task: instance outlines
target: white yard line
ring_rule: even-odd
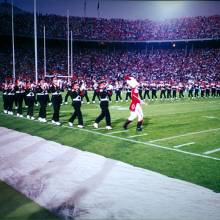
[[[123,130],[119,131],[110,132],[107,134],[113,134],[125,132],[128,132],[128,130]]]
[[[131,139],[111,135],[98,132],[90,130],[84,129],[79,130],[82,131],[95,134],[98,135],[107,137],[111,137],[112,139],[116,139],[123,140],[129,142],[136,143],[144,145],[150,146],[167,150],[174,151],[189,155],[194,156],[205,158],[207,158],[220,161],[220,158],[213,157],[205,155],[189,152],[178,149],[172,148],[167,147],[163,146],[148,142],[144,142]],[[68,126],[63,125],[63,127],[65,127],[69,128]],[[78,129],[76,128],[70,128],[72,129]]]
[[[176,148],[179,148],[183,146],[186,146],[194,144],[196,142],[191,142],[187,143],[174,146],[172,147]]]
[[[220,161],[220,158],[213,157],[206,155],[200,154],[184,151],[179,149],[171,148],[159,145],[149,142],[144,142],[131,139],[121,137],[117,136],[115,136],[108,134],[101,133],[96,131],[90,130],[83,128],[85,129],[80,129],[80,131],[94,134],[102,136],[109,137],[113,139],[117,139],[122,140],[133,143],[136,143],[144,145],[150,146],[167,150],[172,151],[178,152],[189,155],[198,157],[212,159],[212,160],[216,160]],[[64,127],[75,130],[79,130],[79,128],[72,128],[68,126],[64,125],[61,125],[61,127]],[[213,130],[220,130],[220,128],[216,128],[218,129],[211,129],[208,131]],[[44,123],[45,125],[48,123]],[[16,117],[15,115],[14,117]],[[191,132],[190,134],[192,134]]]
[[[210,116],[201,116],[205,118],[214,119],[218,117]]]
[[[214,153],[220,151],[220,148],[219,148],[209,151],[204,152],[203,154],[207,154],[206,155]]]
[[[130,138],[143,136],[149,135],[147,133],[145,134],[135,135],[127,137],[128,138]]]
[[[177,138],[181,137],[188,136],[196,134],[206,133],[214,131],[216,131],[220,130],[220,128],[216,128],[214,129],[205,130],[194,132],[192,132],[180,135],[173,136],[159,139],[152,140],[148,141],[151,143],[159,141],[168,140]]]

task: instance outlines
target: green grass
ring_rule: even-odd
[[[45,219],[50,220],[54,220],[59,219],[50,213],[50,212],[43,208],[38,205],[32,201],[3,182],[0,181],[0,190],[1,194],[0,199],[0,219],[3,220],[30,220],[28,219],[34,220]]]
[[[144,136],[129,138],[129,136],[137,135],[136,130],[136,121],[130,125],[128,132],[109,134],[110,132],[122,130],[122,126],[129,114],[128,109],[129,103],[122,102],[116,103],[110,103],[110,109],[113,131],[99,130],[94,130],[91,126],[94,120],[99,113],[100,109],[98,104],[82,104],[82,110],[86,128],[82,130],[78,129],[71,129],[62,126],[58,127],[48,124],[42,124],[36,121],[32,121],[18,118],[2,114],[0,114],[0,125],[9,128],[35,135],[86,151],[97,153],[106,157],[118,160],[140,167],[161,173],[167,176],[188,181],[208,188],[216,192],[220,192],[220,161],[209,158],[203,158],[204,152],[220,147],[220,130],[204,133],[185,136],[167,140],[156,141],[155,144],[169,149],[159,148],[155,146],[150,146],[148,141],[179,135],[191,132],[220,128],[220,98],[209,98],[209,99],[166,101],[158,101],[150,102],[148,106],[143,106],[145,120],[142,133],[137,134],[148,134]],[[72,111],[72,106],[70,104],[61,106],[61,114],[60,121],[66,126]],[[195,144],[179,148],[182,152],[173,151],[173,146],[190,142],[195,142]],[[48,107],[47,118],[50,120],[52,116],[52,107]],[[220,151],[207,156],[215,158],[220,158]],[[201,157],[183,153],[189,152],[201,155]],[[105,121],[100,123],[100,127],[105,127]],[[39,112],[35,107],[35,117]],[[2,100],[0,103],[2,113]],[[206,116],[216,117],[214,118],[207,118]],[[132,142],[132,140],[137,141],[139,143]],[[24,116],[26,114],[24,109]]]

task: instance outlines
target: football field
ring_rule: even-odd
[[[50,105],[47,109],[47,123],[41,123],[36,120],[32,121],[25,118],[20,118],[3,114],[2,104],[2,97],[1,102],[0,126],[2,126],[38,136],[83,150],[96,153],[112,159],[119,160],[140,167],[155,171],[171,177],[188,181],[211,189],[216,192],[220,192],[220,98],[196,99],[189,100],[188,98],[181,100],[150,101],[147,105],[143,105],[144,117],[143,132],[136,132],[136,120],[131,124],[128,130],[123,130],[122,126],[129,114],[129,102],[114,102],[110,103],[110,110],[113,130],[109,131],[105,130],[105,121],[102,121],[98,129],[92,127],[93,122],[100,112],[99,104],[83,104],[81,109],[83,114],[85,129],[77,129],[77,121],[75,121],[73,128],[68,127],[68,120],[72,112],[72,107],[69,99],[69,105],[61,105],[60,121],[62,126],[56,126],[51,124],[51,120],[53,111]],[[38,107],[35,107],[35,115],[37,118],[38,112]],[[26,110],[24,107],[24,115],[26,115]]]

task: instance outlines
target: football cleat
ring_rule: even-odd
[[[82,129],[83,128],[85,127],[82,125],[78,125],[77,127]]]

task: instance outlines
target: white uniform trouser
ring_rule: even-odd
[[[135,111],[130,111],[130,115],[128,119],[129,121],[133,121],[136,117],[138,117],[138,121],[142,121],[143,119],[143,112],[140,104],[138,103],[136,106]]]

